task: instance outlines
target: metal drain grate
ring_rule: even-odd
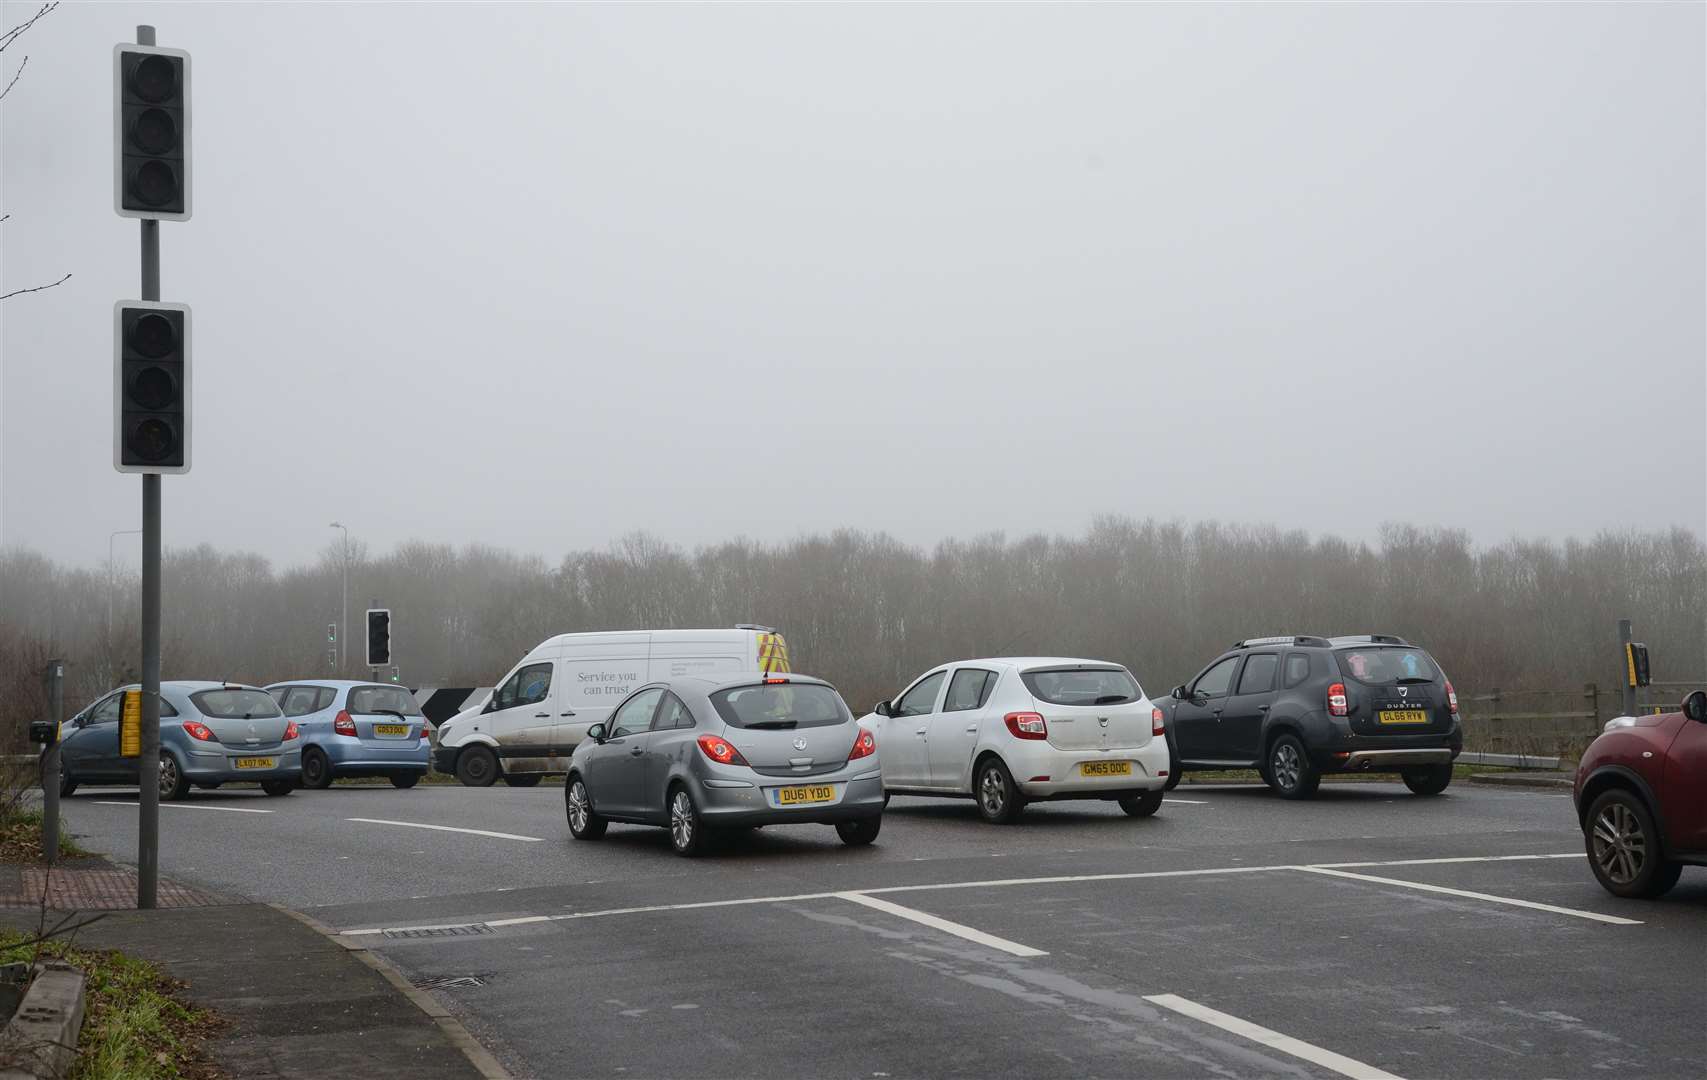
[[[416,929],[386,930],[384,936],[389,939],[407,939],[440,938],[491,934],[494,930],[483,924]]]
[[[476,988],[485,986],[491,978],[491,974],[474,974],[462,976],[441,978],[414,984],[418,989],[427,990],[438,990]]]

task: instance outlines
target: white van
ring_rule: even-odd
[[[570,754],[593,725],[603,722],[630,691],[649,682],[690,674],[721,672],[790,672],[786,641],[771,628],[744,624],[732,629],[672,630],[557,634],[531,651],[480,703],[462,711],[440,726],[432,763],[438,771],[453,774],[467,786],[489,786],[501,776],[512,787],[534,786],[545,775],[566,773]]]

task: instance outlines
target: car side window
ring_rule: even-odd
[[[1284,680],[1284,687],[1290,689],[1300,685],[1307,681],[1310,677],[1311,665],[1309,653],[1291,653],[1286,657]]]
[[[691,713],[685,704],[673,694],[666,693],[652,725],[652,731],[669,730],[694,727],[694,721]]]
[[[337,696],[338,691],[332,688],[320,688],[318,693],[317,698],[313,711],[320,711],[329,708]]]
[[[292,687],[281,704],[281,708],[285,716],[290,717],[306,715],[315,711],[320,694],[319,688],[309,687]]]
[[[499,710],[540,703],[548,697],[553,666],[547,662],[527,666],[517,671],[494,695],[495,708]]]
[[[89,714],[89,724],[95,724],[117,723],[120,718],[124,694],[120,693],[113,695],[99,703]]]
[[[276,687],[266,691],[282,709],[285,697],[293,687]]]
[[[980,708],[988,698],[990,690],[995,680],[994,673],[985,670],[968,668],[956,671],[951,679],[943,712],[971,711]]]
[[[1275,676],[1279,662],[1278,654],[1258,653],[1248,657],[1239,681],[1238,690],[1239,695],[1268,693],[1274,689]]]
[[[1207,669],[1197,680],[1193,688],[1195,695],[1211,697],[1225,696],[1229,689],[1234,669],[1239,657],[1233,656],[1224,659]]]
[[[932,712],[939,691],[946,676],[946,672],[936,672],[917,684],[900,699],[894,712],[896,716],[909,716],[924,715]]]
[[[632,696],[612,715],[609,738],[621,738],[646,732],[650,726],[653,714],[663,693],[659,687],[641,691]]]

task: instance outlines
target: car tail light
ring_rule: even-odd
[[[719,764],[744,766],[748,764],[737,748],[719,736],[705,734],[698,737],[698,745],[707,756]]]
[[[337,714],[334,721],[334,732],[339,735],[354,737],[358,734],[353,720],[347,711],[341,709]]]
[[[1349,715],[1349,710],[1346,689],[1344,683],[1334,683],[1328,689],[1327,699],[1328,711],[1331,716],[1340,717],[1345,717]]]
[[[1153,706],[1152,711],[1152,736],[1161,736],[1165,734],[1165,728],[1164,715],[1160,708]]]
[[[1041,740],[1047,738],[1047,726],[1043,716],[1034,712],[1016,712],[1005,715],[1004,721],[1008,729],[1016,738],[1036,740]]]
[[[212,731],[205,725],[196,721],[188,721],[183,724],[184,731],[192,737],[200,741],[211,742],[217,741]]]
[[[1449,679],[1446,681],[1446,688],[1451,716],[1455,716],[1459,715],[1459,706],[1458,699],[1453,686]]]
[[[876,748],[875,737],[871,731],[861,727],[848,757],[848,761],[866,757],[874,753]]]
[[[287,741],[297,739],[300,733],[297,725],[294,720],[287,721],[287,726],[285,730],[283,738]]]

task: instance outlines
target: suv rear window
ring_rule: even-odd
[[[720,717],[731,727],[792,729],[834,725],[853,720],[851,714],[837,692],[823,684],[793,684],[784,683],[736,687],[710,694],[710,701]]]
[[[241,689],[212,689],[197,692],[190,695],[192,701],[203,715],[215,719],[243,719],[274,718],[282,715],[277,703],[265,691]]]
[[[1122,667],[1102,668],[1042,669],[1023,672],[1021,678],[1028,691],[1038,700],[1057,705],[1091,706],[1129,703],[1138,700],[1142,692],[1135,680]]]
[[[1413,682],[1433,682],[1441,678],[1439,670],[1427,653],[1418,648],[1383,646],[1359,646],[1336,650],[1335,656],[1342,674],[1366,685],[1380,685],[1406,680]]]
[[[372,686],[351,687],[348,695],[346,709],[353,714],[398,713],[404,716],[414,717],[421,714],[412,694],[398,687]]]

